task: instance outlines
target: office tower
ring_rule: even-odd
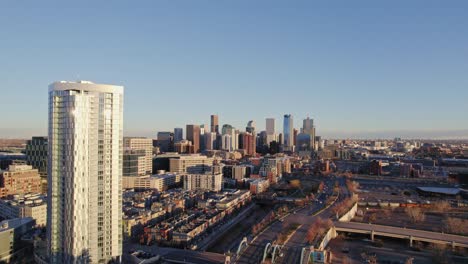
[[[211,170],[213,163],[214,159],[206,156],[200,155],[183,155],[178,157],[170,158],[169,162],[170,172],[175,173],[204,173]]]
[[[232,150],[238,150],[239,148],[239,134],[240,134],[239,130],[233,130],[231,136],[231,144]]]
[[[297,138],[298,132],[298,130],[294,128],[293,131],[293,144],[295,147]]]
[[[33,168],[38,170],[41,177],[42,187],[42,193],[47,193],[47,170],[48,142],[47,137],[32,137],[32,139],[27,141],[26,149],[25,152],[26,156],[27,164],[32,166]]]
[[[256,146],[255,137],[250,133],[246,132],[241,134],[243,146],[241,148],[245,150],[245,154],[248,156],[254,156],[256,153]]]
[[[174,143],[181,142],[179,141],[183,140],[183,128],[174,128]]]
[[[222,128],[222,134],[220,148],[223,150],[230,151],[234,150],[238,148],[238,130],[236,134],[236,132],[235,128],[229,124],[225,124]],[[226,141],[229,140],[229,142]],[[225,137],[228,136],[230,137]]]
[[[153,146],[153,140],[149,138],[141,137],[125,137],[123,140],[123,145],[124,149],[140,150],[144,150],[145,152],[145,160],[144,164],[141,164],[145,169],[146,174],[151,174],[152,170],[152,166]]]
[[[193,152],[195,153],[199,153],[200,151],[200,126],[191,124],[186,126],[186,139],[192,142],[193,148],[194,148]]]
[[[206,149],[205,135],[206,133],[210,133],[210,127],[209,129],[208,125],[203,124],[201,125],[200,126],[200,141],[199,139],[200,145],[200,151],[205,151]]]
[[[211,115],[211,132],[213,132],[217,134],[219,134],[219,124],[218,115]]]
[[[272,141],[276,141],[275,121],[275,119],[273,118],[266,118],[266,145],[269,145]]]
[[[221,150],[230,151],[232,150],[231,141],[232,143],[231,135],[227,134],[224,134],[220,137],[222,138],[221,143]]]
[[[174,134],[171,132],[158,132],[157,135],[157,147],[159,147],[160,152],[169,152],[173,151],[174,138]]]
[[[49,124],[48,181],[49,185],[48,200],[48,215],[47,228],[49,263],[107,263],[111,261],[121,262],[122,248],[122,188],[121,183],[122,173],[123,135],[123,86],[96,84],[87,81],[69,82],[60,81],[49,85]]]
[[[247,125],[246,130],[246,132],[248,132],[254,135],[255,133],[255,122],[252,120],[250,120]]]
[[[303,120],[303,125],[302,132],[309,135],[310,136],[310,140],[309,144],[311,148],[311,150],[316,150],[315,144],[316,145],[315,141],[316,137],[316,133],[313,119],[310,119],[308,116],[307,118]]]
[[[212,132],[207,132],[209,133],[205,133],[204,138],[205,136],[205,146],[206,150],[212,150],[216,149],[216,133]]]
[[[33,193],[41,193],[42,190],[41,179],[40,175],[37,169],[33,169],[33,167],[28,165],[10,165],[7,171],[0,171],[0,197],[4,197],[10,195],[22,194]]]
[[[283,142],[284,150],[287,151],[292,151],[293,149],[293,119],[292,115],[288,114],[289,115],[284,115],[283,132]]]

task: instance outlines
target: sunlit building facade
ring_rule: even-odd
[[[49,263],[107,263],[111,261],[120,262],[122,253],[122,190],[121,186],[123,142],[123,87],[119,86],[96,84],[87,81],[69,82],[61,81],[49,85],[49,108],[48,205],[48,217],[47,228]]]

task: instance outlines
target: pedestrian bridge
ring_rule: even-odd
[[[344,232],[364,234],[369,234],[374,241],[374,236],[379,236],[395,238],[408,239],[410,242],[411,247],[414,241],[418,241],[439,244],[443,244],[455,247],[461,247],[468,248],[468,237],[456,235],[434,232],[403,228],[362,223],[348,222],[334,222],[336,232]]]

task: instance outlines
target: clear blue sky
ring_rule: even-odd
[[[228,123],[245,130],[247,121],[253,119],[263,130],[266,117],[276,117],[278,130],[282,128],[282,114],[291,113],[295,118],[295,126],[299,128],[301,119],[309,115],[315,119],[319,133],[325,136],[347,136],[386,132],[396,136],[411,131],[426,133],[468,134],[468,1],[322,1],[245,1],[100,1],[75,4],[41,1],[1,1],[0,9],[0,137],[24,137],[47,134],[47,87],[52,81],[81,79],[125,86],[125,131],[127,135],[155,136],[156,131],[167,130],[190,123],[209,123],[210,113],[219,113],[221,124]]]

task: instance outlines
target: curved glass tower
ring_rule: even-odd
[[[96,84],[84,81],[72,82],[53,82],[49,87],[49,112],[48,199],[48,221],[47,226],[49,263],[107,263],[111,261],[120,262],[122,253],[122,231],[121,227],[122,211],[122,190],[121,186],[122,170],[123,132],[123,87],[119,86]]]
[[[283,141],[284,149],[290,151],[293,149],[293,136],[294,138],[293,129],[293,119],[292,115],[288,114],[286,115],[284,115],[283,132]]]

